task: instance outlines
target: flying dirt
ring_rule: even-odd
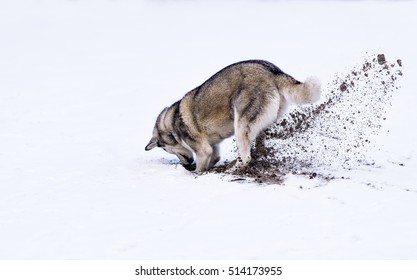
[[[366,57],[361,64],[353,68],[344,75],[336,74],[334,79],[323,90],[323,102],[313,105],[294,108],[276,123],[261,133],[251,147],[252,160],[247,167],[231,173],[236,180],[247,180],[269,184],[279,184],[283,182],[287,174],[303,175],[312,178],[318,177],[327,180],[336,178],[332,170],[348,169],[368,163],[366,157],[368,149],[372,147],[374,137],[380,130],[382,126],[393,95],[399,87],[398,82],[402,74],[402,61],[399,59],[394,62],[388,62],[383,54]],[[211,172],[231,174],[228,168],[234,162],[230,162],[216,168]]]

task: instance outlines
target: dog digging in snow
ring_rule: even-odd
[[[211,168],[220,160],[219,145],[222,140],[235,135],[239,156],[231,170],[237,170],[247,165],[251,160],[250,149],[251,144],[260,133],[283,115],[290,104],[309,104],[320,100],[321,86],[319,79],[313,77],[307,78],[304,83],[298,81],[270,62],[259,60],[250,60],[236,63],[222,69],[201,85],[187,93],[183,98],[161,112],[157,118],[153,131],[153,136],[145,148],[146,152],[158,146],[169,153],[177,156],[185,169],[201,173]],[[194,154],[196,159],[194,165]]]

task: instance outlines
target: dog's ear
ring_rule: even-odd
[[[157,145],[157,139],[153,137],[150,141],[145,148],[146,151],[148,151],[156,147]]]

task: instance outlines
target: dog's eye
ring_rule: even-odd
[[[174,137],[170,134],[164,134],[162,137],[162,141],[164,141],[164,145],[175,145],[177,143]]]

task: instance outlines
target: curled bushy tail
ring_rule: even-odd
[[[296,82],[296,83],[289,84],[284,88],[283,93],[287,100],[292,103],[299,104],[308,104],[316,102],[320,99],[321,91],[321,83],[319,79],[315,77],[308,77],[304,83],[300,83]]]

